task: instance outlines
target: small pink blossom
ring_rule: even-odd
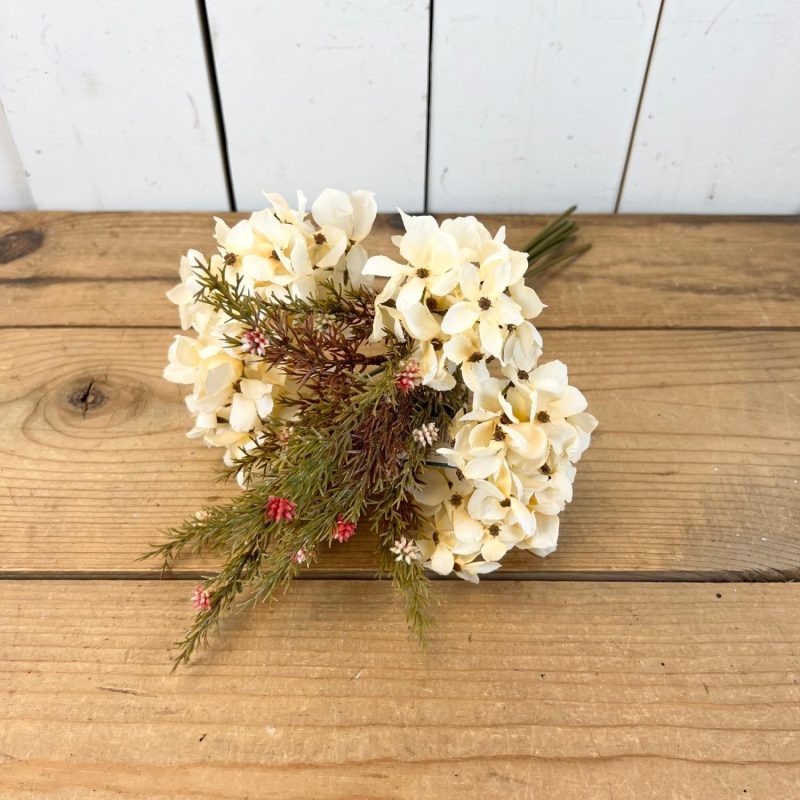
[[[295,517],[297,505],[287,498],[270,496],[265,508],[265,516],[270,519],[276,522],[286,521],[291,522]]]
[[[420,382],[420,370],[419,365],[415,360],[411,359],[403,364],[401,369],[395,373],[395,384],[400,391],[407,392],[413,390]]]
[[[246,352],[260,356],[265,356],[268,341],[265,335],[259,330],[254,329],[246,332],[241,336],[242,349]]]
[[[355,522],[346,521],[340,513],[337,518],[333,535],[334,539],[341,543],[345,543],[355,534],[357,526]]]
[[[415,441],[424,446],[425,445],[431,446],[440,434],[437,426],[434,422],[424,423],[420,428],[412,430],[412,436]]]
[[[292,560],[297,564],[301,564],[305,563],[308,559],[308,553],[305,547],[303,546],[292,556]]]
[[[412,561],[420,558],[420,550],[414,541],[403,536],[399,539],[394,541],[393,545],[389,551],[396,555],[395,561],[410,564]]]
[[[201,585],[197,585],[192,594],[192,607],[194,610],[205,611],[209,610],[211,607],[210,595],[206,589]]]

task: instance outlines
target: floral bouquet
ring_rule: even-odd
[[[396,258],[367,254],[364,245],[377,213],[372,193],[323,190],[307,214],[302,194],[295,210],[279,195],[267,194],[271,206],[232,226],[216,219],[216,251],[208,257],[192,249],[181,259],[181,281],[167,296],[178,306],[183,331],[170,347],[166,379],[193,387],[185,401],[195,423],[188,436],[224,450],[224,464],[243,490],[230,504],[201,509],[147,556],[159,556],[166,570],[182,552],[214,551],[223,559],[220,571],[194,590],[195,619],[183,638],[175,665],[185,662],[231,608],[270,600],[326,547],[345,546],[353,536],[371,536],[378,554],[379,574],[388,574],[405,601],[410,628],[422,641],[431,619],[430,573],[473,581],[499,568],[506,553],[516,547],[544,557],[556,548],[560,513],[571,498],[575,468],[597,423],[580,391],[568,383],[567,368],[561,361],[539,363],[543,341],[532,321],[545,308],[527,279],[588,249],[575,246],[576,227],[569,209],[518,252],[507,246],[503,227],[493,236],[474,216],[436,221],[432,216],[401,216],[405,232],[392,240],[398,251]]]

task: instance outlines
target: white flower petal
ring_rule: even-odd
[[[355,244],[346,255],[346,268],[350,283],[354,288],[358,288],[366,284],[371,285],[371,276],[364,276],[363,272],[367,259],[367,252],[363,246]]]
[[[548,413],[553,417],[568,417],[585,411],[588,405],[586,398],[576,387],[567,384],[561,397],[553,402],[548,407]]]
[[[481,290],[482,295],[492,299],[504,291],[508,285],[511,272],[510,264],[506,260],[494,265],[486,271]]]
[[[492,355],[499,359],[502,355],[503,345],[503,335],[498,325],[491,319],[482,314],[479,324],[479,335],[483,351]]]
[[[441,575],[448,575],[453,571],[454,559],[453,553],[443,543],[439,543],[430,559],[430,568],[434,571]]]
[[[319,227],[334,226],[342,229],[349,238],[353,228],[353,218],[354,210],[350,198],[342,191],[331,189],[324,189],[313,203],[311,211],[312,217]]]
[[[465,543],[477,543],[481,541],[484,535],[484,527],[480,522],[472,518],[466,509],[459,507],[453,511],[452,519],[453,523],[453,532],[458,540]]]
[[[559,525],[559,516],[548,516],[537,513],[537,527],[535,535],[532,537],[529,549],[538,555],[544,557],[550,554],[556,549],[558,537]]]
[[[365,264],[363,272],[366,275],[371,275],[385,277],[391,277],[397,273],[406,270],[406,265],[397,262],[385,256],[380,255],[370,257]]]
[[[432,242],[439,232],[438,224],[434,218],[430,216],[406,217],[404,214],[404,220],[407,229],[402,238],[399,249],[402,256],[407,262],[415,267],[428,267],[430,262]]]
[[[409,332],[413,337],[422,341],[428,341],[435,337],[439,332],[439,326],[427,306],[420,304],[416,304],[403,308],[397,308],[402,315],[405,326]]]
[[[519,325],[524,321],[519,307],[511,298],[504,294],[500,294],[492,300],[491,313],[498,323],[506,325]]]
[[[481,555],[486,562],[496,562],[501,560],[506,554],[508,549],[504,543],[500,540],[499,536],[490,536],[485,539],[481,549]]]
[[[412,306],[419,304],[425,288],[425,282],[418,277],[412,276],[406,282],[397,294],[396,303],[398,309],[404,312]]]
[[[482,291],[481,288],[479,271],[475,265],[471,263],[467,263],[459,266],[459,283],[462,291],[466,299],[472,301],[477,301],[481,296]]]
[[[539,316],[545,307],[534,290],[520,282],[511,286],[509,292],[512,298],[520,308],[524,317],[528,320]]]
[[[443,332],[450,335],[460,333],[472,327],[480,315],[480,309],[476,303],[467,301],[460,301],[453,305],[446,313],[442,321],[441,327]]]
[[[377,205],[375,200],[374,193],[363,190],[356,190],[350,195],[354,216],[353,227],[350,236],[355,242],[361,242],[370,232],[377,214]]]
[[[437,276],[428,279],[428,288],[431,293],[438,297],[442,297],[451,293],[459,283],[459,272],[455,269],[450,269]]]
[[[231,427],[234,431],[245,432],[252,430],[258,418],[255,402],[244,397],[241,393],[236,393],[233,397],[231,408],[230,421]]]
[[[496,473],[499,468],[502,461],[502,456],[498,454],[493,456],[486,456],[473,459],[466,463],[462,471],[465,477],[471,480],[483,479],[487,478]]]
[[[419,483],[413,490],[414,499],[419,503],[426,506],[435,507],[449,499],[451,492],[450,487],[442,472],[437,469],[427,469],[419,476]]]

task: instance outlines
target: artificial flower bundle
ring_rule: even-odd
[[[230,227],[217,219],[215,252],[208,257],[193,249],[181,260],[181,282],[167,295],[179,308],[182,328],[193,333],[175,337],[165,378],[192,388],[185,402],[195,422],[188,435],[224,450],[224,462],[243,490],[229,505],[205,507],[153,551],[168,568],[182,552],[216,551],[223,559],[220,571],[195,590],[192,599],[197,615],[182,643],[175,665],[186,661],[240,597],[243,606],[271,599],[325,547],[345,547],[354,535],[374,538],[381,574],[388,574],[405,599],[410,627],[421,638],[430,620],[430,573],[459,577],[477,583],[479,576],[497,570],[507,552],[515,547],[544,557],[556,548],[560,512],[571,499],[575,468],[597,424],[579,390],[568,384],[567,367],[559,361],[540,363],[544,343],[533,321],[545,308],[526,280],[586,250],[574,246],[576,227],[568,210],[519,252],[507,247],[503,227],[493,235],[474,217],[437,220],[401,214],[405,233],[392,238],[398,254],[369,256],[363,244],[376,218],[375,200],[369,191],[343,192],[327,189],[306,212],[302,194],[295,210],[279,195],[267,194],[271,206]]]

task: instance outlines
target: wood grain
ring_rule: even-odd
[[[594,248],[574,264],[536,284],[549,307],[540,319],[542,329],[557,327],[759,327],[800,326],[800,223],[797,218],[743,219],[598,216],[581,218],[584,239]],[[177,281],[178,257],[190,247],[211,248],[212,221],[209,214],[109,214],[17,213],[0,215],[0,326],[108,325],[177,327],[176,311],[163,295]],[[544,216],[483,217],[490,229],[506,224],[510,243],[518,247],[548,220]],[[391,234],[398,232],[398,218],[382,216],[370,240],[372,252],[392,253]],[[38,246],[24,252],[10,246],[26,230],[40,233]]]
[[[566,360],[573,381],[584,390],[601,424],[595,442],[580,465],[575,502],[564,513],[559,551],[546,560],[522,552],[508,559],[504,574],[567,576],[574,574],[665,577],[785,578],[800,574],[798,467],[800,463],[800,352],[795,332],[671,331],[549,331],[546,355]],[[226,489],[214,481],[221,453],[184,438],[191,422],[182,402],[183,387],[168,384],[159,376],[173,331],[119,329],[1,330],[0,405],[5,423],[0,429],[0,549],[4,573],[59,572],[120,573],[157,568],[134,560],[164,528],[181,521],[208,501],[225,496]],[[319,565],[317,571],[356,575],[372,574],[372,542],[357,536],[348,546],[335,548]],[[214,562],[185,562],[181,569],[195,571]]]
[[[263,610],[232,620],[218,645],[176,676],[168,676],[168,661],[176,629],[189,618],[189,582],[5,582],[0,583],[0,793],[3,797],[49,799],[133,797],[238,800],[243,797],[346,798],[542,797],[645,800],[649,798],[795,800],[800,779],[799,687],[800,587],[793,585],[690,585],[493,583],[477,589],[459,582],[438,585],[440,626],[426,654],[408,640],[401,611],[387,584],[346,581],[302,583],[270,614]]]

